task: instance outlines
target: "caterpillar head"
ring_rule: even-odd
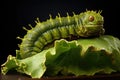
[[[95,12],[97,11],[87,11],[85,12],[80,14],[80,19],[78,19],[78,26],[81,26],[77,28],[79,28],[78,31],[79,29],[78,34],[78,35],[83,36],[87,36],[85,37],[97,35],[104,34],[103,24],[104,22],[103,16],[99,15],[101,14],[101,11]]]

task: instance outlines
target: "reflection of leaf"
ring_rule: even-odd
[[[59,73],[63,75],[73,74],[77,76],[82,75],[93,75],[96,73],[104,73],[109,74],[112,72],[120,71],[120,40],[112,36],[106,35],[105,35],[98,38],[84,39],[75,40],[71,41],[67,41],[63,39],[54,41],[56,42],[53,48],[50,48],[39,53],[31,57],[24,59],[20,60],[15,57],[9,56],[8,59],[5,64],[2,65],[2,73],[7,73],[11,68],[15,69],[19,72],[24,73],[31,76],[33,78],[39,78],[43,76],[43,75],[52,76],[57,76],[58,74]]]

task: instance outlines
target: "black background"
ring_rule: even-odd
[[[36,17],[39,17],[40,21],[44,21],[47,19],[49,19],[49,15],[50,13],[53,17],[54,18],[58,13],[58,11],[61,15],[62,16],[66,16],[67,11],[71,16],[73,11],[74,12],[77,14],[86,10],[86,9],[91,10],[101,10],[103,11],[102,14],[103,15],[105,20],[104,27],[106,31],[105,35],[106,34],[112,35],[117,37],[120,38],[119,33],[119,22],[120,24],[119,11],[120,9],[118,4],[112,0],[113,1],[107,0],[70,0],[42,0],[18,0],[14,1],[10,0],[9,1],[5,1],[1,2],[0,19],[1,20],[0,25],[0,62],[1,64],[5,62],[7,57],[9,54],[14,55],[15,55],[15,50],[18,49],[18,45],[16,45],[22,41],[16,39],[17,36],[23,37],[26,33],[26,31],[21,28],[24,26],[28,28],[28,24],[31,24],[33,27],[35,24],[34,20],[35,22]]]

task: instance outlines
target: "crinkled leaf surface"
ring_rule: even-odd
[[[11,69],[15,69],[19,72],[24,73],[31,76],[33,78],[39,78],[43,75],[46,70],[46,68],[45,64],[46,58],[44,53],[40,53],[42,54],[38,54],[28,58],[21,60],[17,59],[17,58],[10,55],[8,56],[7,61],[1,66],[6,66],[2,68],[2,73],[5,74]]]
[[[82,75],[93,75],[96,73],[104,73],[109,74],[112,72],[120,71],[120,41],[119,39],[109,35],[105,35],[97,38],[85,39],[80,39],[71,41],[67,41],[63,39],[60,40],[56,40],[55,43],[54,47],[50,48],[39,53],[31,57],[24,59],[20,60],[15,57],[11,56],[8,56],[8,60],[2,65],[2,73],[6,74],[7,72],[8,71],[13,68],[20,72],[24,73],[31,76],[33,78],[39,78],[43,76],[44,75],[53,76],[57,76],[59,72],[59,74],[66,75],[73,74],[77,76]]]

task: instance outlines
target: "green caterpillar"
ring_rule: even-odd
[[[53,41],[57,39],[66,38],[70,37],[71,35],[75,36],[79,38],[79,37],[83,37],[98,36],[104,34],[104,30],[103,26],[104,20],[102,16],[101,15],[101,11],[95,12],[97,11],[87,11],[83,12],[78,15],[74,14],[73,16],[69,16],[68,12],[67,15],[67,17],[60,17],[60,14],[58,14],[58,16],[54,19],[53,20],[50,14],[50,19],[44,22],[40,23],[40,21],[38,20],[35,22],[37,23],[35,27],[30,30],[27,30],[27,33],[22,40],[22,42],[20,46],[19,45],[20,50],[17,50],[17,53],[20,53],[21,58],[25,58],[38,53],[42,51],[44,46]]]

